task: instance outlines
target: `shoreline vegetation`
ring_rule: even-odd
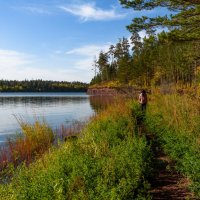
[[[8,137],[6,141],[0,148],[0,183],[5,183],[9,182],[12,176],[15,169],[22,164],[28,166],[35,161],[40,158],[51,148],[54,146],[58,146],[65,141],[70,138],[76,138],[83,128],[87,122],[80,122],[76,121],[69,126],[62,125],[54,130],[43,120],[35,119],[34,123],[23,122],[23,120],[16,118],[21,128],[21,132],[17,133],[12,137]]]
[[[63,143],[58,144],[58,146],[53,146],[44,154],[29,165],[24,164],[20,165],[15,169],[13,168],[12,176],[9,182],[0,185],[0,199],[90,199],[109,199],[148,198],[147,191],[149,187],[147,178],[151,173],[151,153],[145,137],[140,137],[136,132],[135,117],[131,110],[131,104],[122,102],[109,107],[92,118],[79,135],[75,138],[69,138]],[[35,127],[28,127],[29,132]],[[51,136],[51,130],[49,130]]]
[[[163,95],[154,91],[149,97],[149,103],[146,115],[141,112],[138,103],[134,100],[121,100],[112,104],[91,118],[76,137],[68,137],[65,142],[58,143],[56,146],[51,146],[31,163],[27,164],[22,162],[19,166],[8,168],[11,174],[8,180],[0,184],[0,199],[53,199],[142,199],[152,199],[152,183],[159,172],[159,167],[165,165],[169,174],[172,173],[180,174],[186,181],[184,188],[194,193],[187,192],[189,198],[194,199],[200,197],[200,184],[199,157],[200,153],[199,144],[199,129],[200,125],[199,114],[200,106],[198,101],[194,101],[194,96],[174,94]],[[164,152],[173,166],[167,164],[162,160],[156,163],[154,149]],[[44,124],[37,124],[37,121],[32,127],[24,124],[28,132],[36,130],[36,126],[40,126],[39,131],[43,128],[49,132],[50,137],[45,133],[45,137],[51,138],[51,130]],[[159,146],[153,146],[158,142]],[[182,199],[188,199],[184,195]],[[172,192],[177,193],[176,190]]]
[[[91,89],[132,87],[152,90],[149,94],[147,110],[145,114],[141,112],[138,102],[126,99],[112,104],[92,118],[84,127],[76,137],[70,137],[64,141],[52,146],[53,134],[46,123],[42,124],[36,122],[34,125],[22,124],[27,136],[20,141],[18,150],[10,146],[14,162],[2,169],[3,181],[0,185],[0,199],[5,200],[67,200],[94,200],[153,199],[162,199],[196,199],[200,199],[200,104],[199,100],[200,92],[200,3],[196,0],[162,0],[157,1],[119,0],[122,6],[134,12],[141,12],[139,17],[134,18],[127,27],[131,34],[130,38],[120,38],[116,44],[112,44],[107,51],[101,51],[93,64],[95,74],[90,85],[78,82],[62,82],[35,80],[27,81],[0,81],[0,91],[15,91],[38,92],[57,91],[61,92],[72,91],[86,91],[88,87]],[[161,187],[162,178],[160,176],[163,165],[168,176],[175,174],[180,177],[184,177],[184,183],[182,189],[175,186],[173,191],[169,182]],[[144,16],[147,10],[151,10],[161,8],[169,11],[168,15]],[[23,157],[25,147],[29,155],[34,154],[34,162],[27,163],[20,156],[19,151]],[[156,154],[162,152],[167,160],[158,159]],[[153,184],[158,177],[159,189]],[[177,179],[171,184],[180,184]],[[15,166],[15,160],[18,164],[19,160],[23,161]],[[141,38],[141,32],[146,35]]]

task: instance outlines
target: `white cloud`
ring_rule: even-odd
[[[52,14],[50,10],[48,10],[48,8],[43,6],[37,7],[39,6],[23,6],[25,7],[16,8],[24,11],[25,11],[29,13],[35,14],[48,15]]]
[[[58,7],[66,12],[70,13],[81,18],[81,20],[86,21],[90,21],[107,20],[111,20],[124,18],[127,15],[123,14],[118,14],[114,8],[109,10],[104,10],[95,6],[95,4],[83,4],[79,5],[75,5],[63,6]]]
[[[97,56],[98,53],[102,50],[102,51],[106,51],[108,50],[110,45],[87,45],[77,48],[71,50],[66,52],[67,56],[68,55],[72,54],[77,55],[92,57]]]
[[[64,54],[59,50],[54,51],[55,57],[49,56],[42,59],[38,56],[12,50],[8,50],[0,49],[0,79],[15,80],[22,80],[26,79],[30,80],[33,79],[54,80],[79,81],[88,82],[93,78],[94,74],[92,70],[92,66],[94,61],[94,56],[98,57],[98,55],[101,50],[108,51],[110,45],[108,44],[99,45],[91,44],[92,45],[87,45],[76,48],[69,51]]]
[[[74,63],[74,68],[84,71],[88,71],[88,73],[91,69],[92,71],[92,67],[94,59],[95,58],[90,57],[88,58],[84,58],[86,59],[79,60]]]
[[[88,73],[92,79],[93,75],[91,76],[92,65],[93,65],[94,60],[95,56],[97,58],[101,50],[102,51],[108,51],[110,46],[109,44],[102,45],[98,45],[92,44],[94,45],[87,45],[77,48],[71,50],[67,52],[66,51],[66,55],[74,56],[75,60],[73,63],[73,68],[78,70],[82,70],[82,72],[84,71]]]
[[[89,82],[93,76],[91,68],[92,62],[84,60],[77,59],[77,61],[70,63],[67,58],[63,64],[63,58],[64,54],[59,56],[56,61],[50,57],[47,63],[47,58],[44,60],[38,59],[38,57],[24,53],[11,50],[6,50],[0,49],[0,79],[13,80],[22,80],[26,79],[30,80],[33,79],[54,80],[63,81],[61,80],[72,81],[78,81]],[[62,64],[61,61],[59,61],[62,60]]]
[[[0,79],[15,80],[22,80],[29,79],[27,80],[36,79],[50,80],[65,81],[76,81],[89,82],[91,79],[93,75],[92,76],[92,72],[90,69],[86,70],[74,69],[64,69],[57,67],[56,67],[53,69],[44,68],[40,67],[29,66],[27,67],[14,68],[11,70],[9,70],[7,69],[0,73]]]
[[[25,68],[16,72],[19,78],[23,80],[26,75],[27,79],[35,79],[52,80],[56,80],[61,81],[63,80],[68,81],[81,81],[85,82],[90,80],[90,74],[87,72],[80,72],[80,70],[74,69],[63,69],[56,67],[54,69],[40,68],[26,67],[28,68]]]
[[[0,70],[8,69],[17,68],[17,67],[32,63],[33,56],[23,53],[11,50],[8,50],[0,49]]]

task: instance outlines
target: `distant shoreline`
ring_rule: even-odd
[[[89,84],[81,82],[76,81],[72,82],[64,81],[55,81],[35,80],[28,80],[20,81],[4,80],[0,80],[0,92],[86,92],[89,86]]]
[[[0,93],[67,93],[70,92],[68,93],[73,92],[78,92],[76,93],[81,92],[87,92],[87,89],[83,89],[79,90],[73,90],[59,91],[54,90],[52,91],[0,91]]]

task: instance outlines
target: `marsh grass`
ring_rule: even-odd
[[[65,141],[70,138],[75,137],[73,138],[78,137],[79,137],[83,128],[85,127],[88,122],[89,121],[82,121],[84,122],[79,121],[75,121],[69,126],[63,125],[63,124],[58,128],[56,128],[55,133],[55,144],[59,143],[60,142]]]
[[[81,131],[87,122],[74,121],[70,126],[61,125],[60,127],[53,131],[53,130],[44,120],[42,121],[36,118],[34,124],[25,122],[20,118],[17,119],[21,128],[21,133],[16,134],[16,136],[11,138],[7,138],[6,143],[0,149],[0,179],[7,178],[4,176],[11,176],[11,174],[15,172],[9,168],[15,168],[24,162],[27,166],[34,161],[39,158],[47,151],[53,146],[57,146],[62,143],[69,138],[76,137],[81,133]]]
[[[4,169],[12,164],[15,167],[24,162],[28,165],[29,164],[38,156],[42,155],[43,153],[49,149],[54,140],[54,134],[52,130],[47,124],[46,122],[41,122],[37,120],[33,123],[35,124],[25,123],[20,121],[19,123],[21,127],[21,134],[17,134],[14,138],[8,138],[6,144],[1,148],[0,159],[0,168],[2,172]]]

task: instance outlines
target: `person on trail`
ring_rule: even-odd
[[[141,106],[141,110],[144,111],[146,111],[147,99],[147,94],[145,90],[142,90],[140,94],[139,95],[139,102]]]

